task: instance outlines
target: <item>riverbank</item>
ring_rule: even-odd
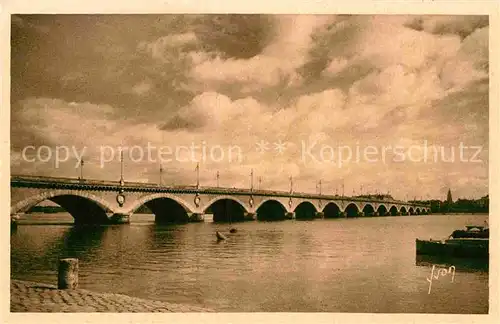
[[[60,290],[54,285],[45,284],[11,279],[10,288],[10,311],[13,312],[149,312],[214,312],[211,310],[189,305],[172,304],[165,302],[137,298],[119,294],[94,292],[83,289],[67,290]]]

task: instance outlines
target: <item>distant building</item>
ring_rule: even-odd
[[[489,195],[485,195],[487,196],[481,197],[478,201],[478,203],[481,208],[485,208],[488,209],[489,207]]]
[[[451,191],[449,188],[448,190],[446,199],[441,206],[441,209],[443,213],[450,212],[452,209],[454,204],[453,201]]]
[[[451,191],[449,188],[447,195],[446,203],[450,206],[453,204],[453,200],[452,198]]]

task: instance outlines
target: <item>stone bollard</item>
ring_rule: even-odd
[[[76,289],[78,286],[78,259],[72,258],[59,259],[58,276],[58,289]]]

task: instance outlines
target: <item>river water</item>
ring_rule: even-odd
[[[451,274],[433,280],[430,294],[428,278],[433,264],[450,266],[440,261],[415,262],[415,238],[445,238],[454,230],[469,224],[483,224],[488,215],[443,215],[384,217],[341,219],[319,219],[308,221],[289,220],[274,222],[257,221],[233,224],[239,231],[229,235],[229,224],[195,223],[180,225],[154,225],[151,215],[134,215],[131,224],[78,229],[68,224],[21,225],[11,235],[11,278],[57,284],[57,259],[64,257],[78,257],[80,287],[96,291],[120,293],[143,298],[207,307],[224,312],[360,312],[383,313],[462,313],[475,314],[488,312],[488,268],[477,264],[456,264],[457,270],[453,278]],[[66,214],[52,214],[34,218],[59,222],[72,218]],[[229,240],[217,242],[214,232],[218,230],[227,234]]]

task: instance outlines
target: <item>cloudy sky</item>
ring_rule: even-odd
[[[324,193],[340,193],[343,182],[345,193],[389,192],[396,198],[444,198],[449,186],[455,197],[479,197],[488,193],[488,43],[489,29],[487,16],[207,15],[14,15],[12,19],[11,68],[11,173],[78,177],[76,153],[84,152],[84,178],[118,180],[120,176],[119,146],[138,146],[133,153],[125,153],[125,180],[159,182],[158,147],[163,146],[173,151],[163,163],[163,182],[170,184],[196,184],[195,166],[205,146],[205,159],[200,162],[200,185],[215,186],[218,170],[221,186],[249,187],[252,168],[256,187],[288,191],[290,175],[294,177],[294,190],[314,192],[320,178]],[[70,148],[68,161],[55,165],[56,146]],[[140,159],[139,146],[146,155],[148,144],[154,160]],[[368,160],[363,155],[368,146],[373,153]],[[404,151],[404,158],[395,154],[395,146]],[[41,146],[51,147],[52,157],[45,148],[37,152]],[[194,156],[186,148],[195,145]],[[460,146],[467,147],[460,157]],[[429,155],[424,159],[425,146]]]

